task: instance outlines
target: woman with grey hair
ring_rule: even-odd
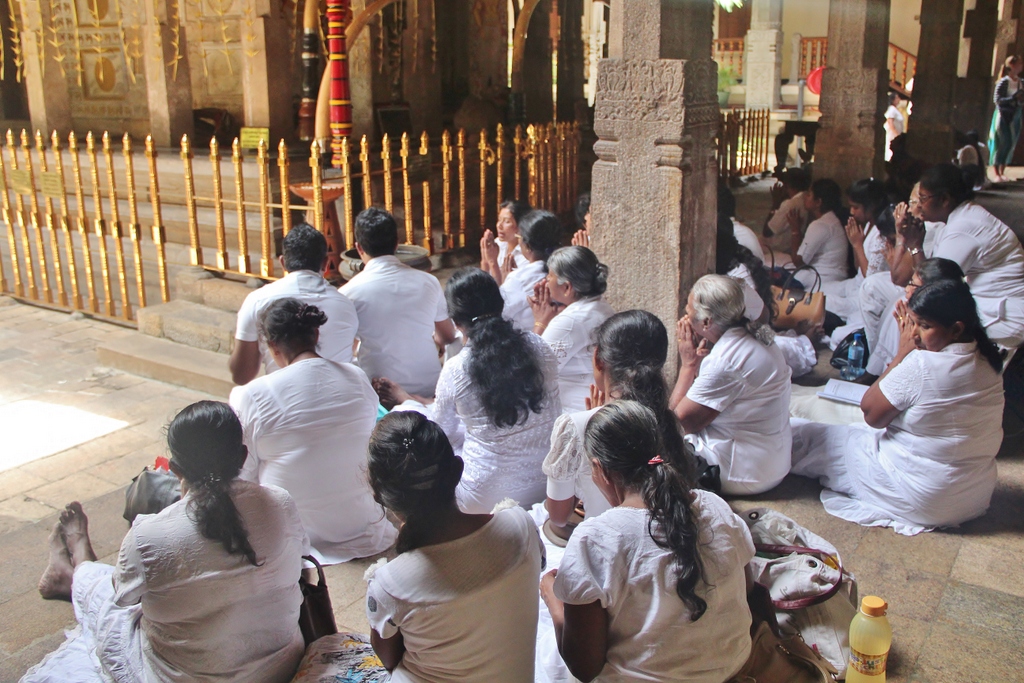
[[[722,491],[726,494],[751,494],[764,492],[778,485],[790,470],[792,441],[789,419],[791,373],[769,327],[746,319],[743,289],[734,279],[719,275],[708,275],[699,279],[691,288],[686,307],[686,315],[678,322],[677,335],[680,358],[679,375],[670,403],[696,453],[720,468]]]
[[[558,361],[559,388],[563,412],[573,412],[590,409],[587,403],[593,378],[593,332],[615,311],[601,298],[607,287],[608,269],[589,248],[579,246],[558,248],[547,260],[548,273],[545,280],[537,284],[530,302],[535,321],[534,332],[542,336],[555,353]]]

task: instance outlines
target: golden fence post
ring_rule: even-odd
[[[319,142],[315,140],[311,143],[310,157],[309,163],[311,170],[312,199],[311,199],[314,218],[314,226],[316,230],[324,234],[325,228],[325,216],[323,196],[322,167],[322,153]]]
[[[546,194],[547,204],[550,210],[558,213],[557,200],[557,193],[555,185],[555,170],[556,142],[555,127],[553,123],[548,123],[546,127],[546,144],[547,164],[546,187]]]
[[[360,159],[362,172],[363,204],[364,209],[371,207],[373,203],[371,169],[370,164],[369,143],[366,135],[363,135],[360,142]]]
[[[40,215],[31,155],[31,148],[27,131],[23,129],[20,136],[22,152],[24,157],[24,169],[27,173],[30,205],[29,218],[32,226],[35,239],[44,299],[48,303],[53,303],[53,295],[51,287],[49,270],[42,225],[40,221]]]
[[[170,295],[165,252],[165,231],[162,221],[162,217],[157,169],[157,154],[152,136],[147,136],[145,143],[145,152],[148,164],[150,192],[150,200],[153,214],[152,237],[156,248],[159,284],[161,293],[161,298],[164,303],[170,301]]]
[[[61,213],[59,224],[64,236],[67,265],[71,295],[69,303],[74,310],[80,310],[82,306],[82,301],[77,278],[77,270],[72,233],[70,226],[70,213],[65,185],[65,176],[59,135],[54,130],[51,135],[51,145],[54,155],[54,168],[59,184],[59,202]]]
[[[442,166],[442,185],[444,249],[450,249],[454,247],[451,228],[451,181],[450,166],[453,156],[449,130],[444,130],[442,137],[441,158]]]
[[[270,209],[270,197],[267,142],[261,138],[257,148],[258,179],[259,183],[260,203],[261,253],[261,277],[273,277],[273,241],[271,232]],[[320,202],[313,199],[322,212],[322,197]],[[316,178],[314,174],[314,191],[317,187]],[[317,228],[322,231],[322,225]]]
[[[457,136],[458,166],[459,190],[459,247],[466,247],[466,183],[465,134],[464,129],[460,129]]]
[[[60,251],[53,200],[49,193],[44,190],[45,220],[47,229],[49,233],[49,245],[53,260],[53,266],[59,304],[65,308],[68,304],[67,295],[64,282],[62,262]],[[36,149],[39,161],[39,168],[42,179],[48,172],[48,168],[45,145],[41,131],[37,130],[35,134]]]
[[[184,167],[185,195],[188,218],[190,244],[192,261],[193,266],[203,266],[203,257],[199,233],[192,162],[193,156],[190,141],[187,134],[182,136],[181,143],[181,156]]]
[[[565,212],[569,204],[568,195],[567,170],[568,166],[566,158],[566,122],[556,124],[557,147],[558,151],[557,162],[557,183],[559,198],[560,212]]]
[[[110,233],[114,241],[115,255],[119,288],[122,301],[122,316],[127,320],[132,320],[132,311],[127,280],[123,245],[121,241],[122,234],[118,200],[114,170],[113,154],[108,131],[103,133],[102,140],[103,151],[106,167],[109,195],[111,210]]]
[[[98,240],[100,254],[101,276],[105,298],[104,307],[106,315],[113,317],[115,313],[113,298],[113,292],[106,239],[106,225],[103,215],[102,200],[96,151],[95,139],[91,131],[87,134],[86,143],[86,149],[90,164],[90,178],[93,191],[94,215],[93,227]]]
[[[429,172],[422,184],[423,218],[424,236],[423,244],[430,254],[434,253],[433,237],[431,219],[431,202],[430,191]],[[425,130],[421,135],[420,142],[419,155],[427,157],[427,167],[429,170],[429,137]]]
[[[410,245],[415,243],[412,202],[412,192],[409,180],[409,162],[408,160],[410,152],[409,137],[407,132],[403,132],[401,139],[400,154],[402,161],[403,195],[404,219],[406,231],[406,239],[405,243]]]
[[[523,132],[521,125],[517,125],[514,130],[512,152],[514,183],[514,198],[521,201],[521,166],[523,142],[522,134]]]
[[[388,212],[393,214],[393,199],[391,151],[390,139],[388,134],[384,133],[382,140],[381,158],[383,163],[383,176],[384,198],[385,208]]]
[[[5,166],[2,156],[2,148],[0,148],[0,190],[3,194],[2,205],[2,214],[9,240],[10,240],[11,230],[9,203]],[[10,292],[3,262],[2,254],[0,254],[0,293]],[[17,257],[16,253],[12,248],[12,259],[14,271],[18,272]],[[17,277],[20,279],[20,272]]]
[[[349,135],[342,138],[341,152],[342,156],[342,175],[344,195],[345,219],[345,250],[355,249],[354,228],[354,204],[352,196],[352,179],[350,155],[351,151]]]
[[[128,231],[132,246],[138,297],[138,306],[141,308],[146,306],[147,302],[141,245],[141,226],[139,220],[134,171],[133,148],[131,138],[126,132],[122,139],[122,146],[125,165],[127,195],[129,207],[129,220]]]
[[[238,231],[237,235],[239,252],[238,259],[239,273],[252,274],[251,260],[249,253],[246,216],[243,168],[243,160],[239,140],[236,136],[232,144],[232,161],[234,172],[236,199],[236,211],[238,219]]]
[[[527,127],[526,133],[527,135],[526,145],[527,173],[528,197],[528,203],[534,208],[539,208],[538,179],[537,146],[538,148],[536,127],[532,124]]]
[[[85,207],[84,192],[77,139],[73,130],[69,135],[69,148],[72,164],[73,181],[75,186],[76,204],[76,214],[77,229],[80,235],[86,276],[89,307],[90,312],[98,313],[98,301],[96,293],[92,254],[89,236],[87,213]]]
[[[31,248],[31,240],[28,229],[28,224],[25,213],[24,199],[17,185],[14,185],[15,205],[15,214],[20,234],[22,246],[22,254],[26,278],[28,296],[33,299],[39,299]],[[9,128],[6,135],[6,143],[11,159],[12,174],[20,169],[17,158],[17,150],[12,132]]]
[[[221,158],[218,141],[215,136],[210,139],[210,158],[212,178],[213,200],[215,220],[216,257],[218,269],[225,270],[229,269],[229,258],[227,253],[223,202],[221,164]]]
[[[7,231],[8,245],[10,250],[15,294],[19,296],[24,296],[24,287],[21,276],[20,264],[18,258],[17,237],[15,233],[15,224],[12,217],[8,188],[7,175],[2,146],[0,148],[0,192],[2,192],[2,204],[3,218]],[[4,280],[3,289],[7,292],[7,286]],[[0,280],[4,275],[0,274]]]
[[[495,157],[496,167],[496,216],[500,209],[501,205],[504,200],[503,192],[504,186],[504,148],[505,142],[503,125],[499,123],[496,128]]]
[[[289,167],[290,161],[288,157],[288,149],[284,139],[279,140],[278,151],[278,158],[277,162],[279,170],[281,200],[282,210],[282,235],[285,236],[290,232],[292,225],[290,209]]]
[[[488,159],[489,146],[487,140],[487,133],[486,129],[481,129],[479,136],[478,146],[479,156],[479,197],[480,229],[481,235],[487,228],[487,200],[486,196],[487,184],[487,176],[486,172]]]

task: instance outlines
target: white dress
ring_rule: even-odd
[[[588,518],[599,515],[612,507],[593,481],[590,459],[584,451],[583,438],[586,427],[592,416],[601,408],[595,408],[590,410],[570,413],[559,416],[555,423],[551,436],[551,448],[543,463],[543,470],[547,477],[547,497],[553,500],[563,501],[574,497],[582,501]]]
[[[831,211],[811,222],[806,231],[797,253],[802,258],[804,263],[815,268],[821,278],[822,284],[843,280],[847,278],[847,266],[849,243],[845,230],[835,213]],[[797,277],[809,287],[813,284],[813,276],[801,272]]]
[[[543,334],[543,339],[550,345],[557,359],[562,408],[566,413],[586,409],[585,401],[590,395],[590,386],[593,381],[593,333],[615,310],[599,296],[581,299],[570,304],[551,320]]]
[[[522,253],[521,246],[521,242],[518,241],[512,252],[512,257],[517,269],[526,266],[529,262]],[[503,264],[508,252],[508,242],[496,237],[495,242],[499,246],[498,263],[499,268]]]
[[[353,301],[359,318],[358,336],[360,343],[357,362],[369,378],[387,377],[411,393],[427,397],[433,397],[441,364],[433,336],[436,323],[449,319],[443,291],[436,277],[402,264],[396,256],[385,255],[371,259],[360,273],[339,290]]]
[[[854,277],[822,284],[822,290],[826,297],[826,308],[849,323],[860,321],[860,289],[866,278],[876,274],[889,272],[889,265],[885,258],[885,240],[875,225],[869,224],[865,231],[864,249],[868,262],[866,275],[861,273],[859,267]]]
[[[902,112],[895,106],[890,104],[885,113],[885,118],[892,122],[895,133],[889,130],[889,126],[885,128],[885,148],[884,157],[887,162],[892,158],[892,153],[890,146],[895,137],[903,133],[905,129],[905,118]]]
[[[949,216],[944,228],[938,233],[933,246],[933,256],[952,260],[961,266],[977,303],[979,315],[989,337],[998,344],[1008,348],[1015,348],[1024,343],[1024,252],[1018,239],[1009,227],[982,207],[967,201],[955,209]]]
[[[649,512],[643,509],[616,507],[597,517],[589,517],[576,528],[565,549],[554,584],[555,595],[567,604],[584,605],[598,601],[608,613],[608,647],[606,664],[595,681],[602,683],[618,683],[628,681],[686,681],[692,683],[723,683],[736,673],[745,663],[751,649],[750,628],[751,618],[746,599],[745,567],[755,553],[748,527],[716,494],[695,489],[694,516],[700,532],[700,550],[705,568],[705,584],[697,592],[707,603],[707,610],[698,621],[691,621],[691,611],[676,594],[674,555],[655,544],[648,531]]]
[[[526,507],[544,500],[546,480],[541,468],[545,456],[548,452],[552,427],[561,410],[557,377],[557,365],[553,353],[539,337],[530,333],[525,336],[542,363],[546,396],[539,413],[530,413],[525,422],[511,427],[496,427],[486,414],[465,366],[474,351],[471,344],[458,355],[446,362],[438,382],[436,399],[430,410],[432,417],[453,442],[458,442],[463,424],[465,429],[465,440],[460,454],[466,464],[457,492],[460,507],[467,513],[489,513],[503,498],[509,498]]]
[[[952,344],[939,352],[914,350],[880,382],[879,387],[891,405],[902,411],[883,431],[863,425],[826,425],[794,419],[793,473],[819,478],[828,489],[821,492],[822,501],[828,513],[866,526],[890,526],[899,533],[910,536],[933,528],[958,524],[983,514],[989,505],[997,478],[995,458],[1002,441],[1003,386],[1001,378],[977,352],[975,343]]]
[[[294,499],[315,555],[322,564],[335,564],[380,553],[392,545],[398,532],[384,517],[382,508],[374,501],[365,474],[369,437],[376,423],[378,398],[362,370],[350,364],[340,365],[319,357],[295,362],[279,371],[232,390],[229,402],[239,415],[249,453],[241,475],[246,480],[283,487]]]
[[[526,332],[533,332],[535,320],[528,299],[533,293],[534,286],[540,281],[544,279],[546,274],[546,262],[538,260],[526,264],[511,271],[500,286],[500,290],[505,303],[503,316],[514,324],[516,328]]]
[[[302,598],[298,582],[307,542],[294,504],[285,490],[235,480],[231,495],[261,565],[255,567],[242,555],[228,554],[221,543],[202,537],[186,510],[190,495],[155,515],[139,515],[122,543],[116,567],[96,562],[81,563],[74,572],[72,599],[80,627],[59,650],[25,675],[24,683],[65,683],[69,681],[114,681],[118,683],[288,683],[304,653],[304,642],[297,623]]]
[[[310,271],[293,271],[276,281],[265,285],[247,295],[237,315],[235,338],[240,341],[259,342],[259,348],[266,375],[278,369],[266,346],[258,337],[258,322],[260,314],[273,301],[283,298],[295,298],[305,303],[317,306],[327,317],[327,322],[321,327],[317,350],[319,355],[339,363],[351,362],[353,345],[359,323],[354,303],[333,287],[318,273]]]
[[[403,554],[376,570],[368,580],[366,612],[371,627],[385,639],[402,632],[406,652],[389,679],[394,683],[449,683],[456,680],[467,683],[532,683],[534,679],[534,657],[538,617],[537,586],[542,564],[542,545],[535,525],[527,511],[515,507],[497,513],[484,527],[457,540],[419,548]]]
[[[729,494],[761,493],[777,486],[790,470],[791,434],[789,423],[790,385],[791,372],[780,349],[775,343],[767,347],[753,337],[741,326],[726,331],[703,360],[697,377],[687,393],[688,400],[720,412],[718,416],[700,432],[685,437],[694,445],[697,454],[721,468],[722,492]]]

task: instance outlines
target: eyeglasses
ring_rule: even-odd
[[[922,204],[927,201],[931,200],[933,198],[937,195],[927,195],[923,193],[919,192],[919,203]]]

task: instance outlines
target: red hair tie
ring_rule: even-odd
[[[648,461],[648,465],[659,465],[664,463],[664,461],[660,455],[657,455]]]

